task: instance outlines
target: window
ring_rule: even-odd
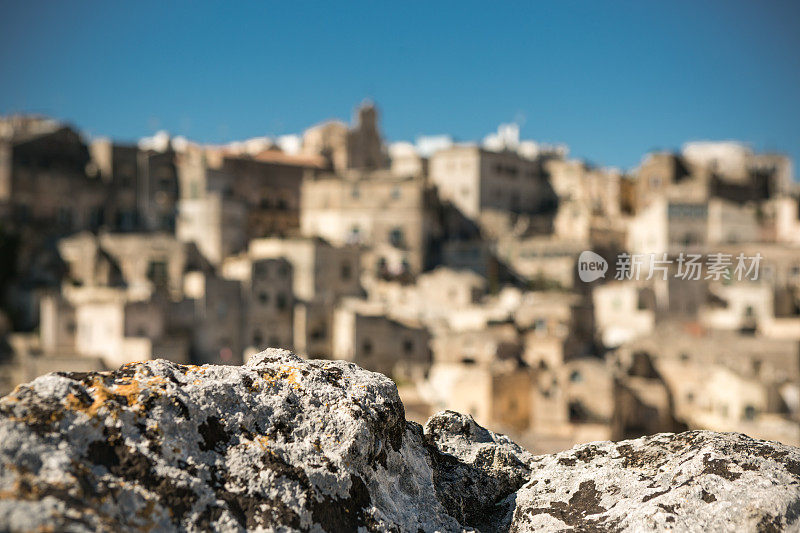
[[[150,261],[148,265],[147,274],[148,281],[151,281],[156,288],[164,288],[167,284],[167,265],[165,261]]]
[[[402,247],[404,243],[404,236],[402,228],[396,227],[390,231],[389,238],[390,243],[395,247]]]
[[[262,333],[258,330],[256,330],[253,334],[253,343],[256,347],[260,346],[263,342],[263,337]]]
[[[744,418],[747,420],[754,420],[756,416],[757,412],[755,407],[751,405],[746,405],[744,409]]]
[[[360,228],[357,226],[353,226],[350,230],[347,240],[348,244],[357,244],[361,242],[360,233]]]
[[[413,353],[414,349],[414,345],[413,341],[406,339],[403,343],[403,351],[405,354],[409,354]]]
[[[352,269],[350,263],[346,262],[341,264],[340,271],[340,276],[342,280],[350,280],[352,276]]]
[[[395,200],[399,199],[401,195],[401,191],[399,187],[400,186],[394,186],[392,189],[391,194],[391,198]]]
[[[570,375],[570,381],[574,383],[579,383],[583,381],[583,378],[581,374],[578,370],[574,370]]]
[[[260,277],[258,278],[265,277],[269,277],[270,272],[269,271],[269,264],[265,261],[259,261],[254,264],[254,270],[255,276]]]
[[[569,417],[570,422],[584,422],[588,420],[588,413],[580,401],[574,401],[569,403],[568,409]]]
[[[284,310],[286,309],[288,304],[286,295],[282,293],[279,293],[276,298],[276,305],[279,310]]]
[[[365,339],[362,343],[362,351],[365,356],[368,356],[372,354],[373,347],[370,339]]]
[[[310,334],[310,338],[317,341],[320,340],[324,340],[326,337],[326,328],[324,324],[321,324],[311,330]]]
[[[91,228],[96,229],[100,227],[103,223],[105,216],[103,207],[95,207],[90,210],[89,223]]]
[[[354,185],[351,191],[351,198],[356,199],[360,198],[360,191],[358,185]]]
[[[282,263],[278,268],[278,273],[279,277],[284,278],[288,277],[289,271],[289,266],[285,264]]]
[[[261,305],[267,305],[269,302],[269,295],[266,291],[262,291],[258,293],[258,300]]]
[[[63,229],[70,229],[72,224],[72,213],[70,209],[66,207],[59,207],[57,213],[57,224]]]

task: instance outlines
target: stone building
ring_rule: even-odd
[[[183,320],[188,322],[192,336],[191,359],[200,364],[208,363],[215,364],[242,364],[247,340],[243,339],[244,310],[242,290],[239,281],[222,278],[211,272],[198,272],[195,279],[202,280],[202,291],[197,293],[195,298],[187,299],[181,309],[172,312],[183,312]]]
[[[207,151],[199,147],[190,146],[179,155],[178,168],[181,196],[178,202],[178,215],[176,223],[176,237],[183,242],[193,242],[209,261],[218,265],[227,256],[241,251],[247,247],[248,210],[244,200],[234,197],[231,185],[233,178],[222,170],[219,163],[215,166],[209,165]]]
[[[386,171],[366,173],[352,171],[337,176],[329,175],[306,181],[303,185],[301,217],[301,228],[304,235],[321,237],[336,245],[363,245],[369,249],[364,257],[366,269],[381,277],[399,277],[405,274],[416,275],[426,266],[426,255],[438,229],[430,191],[422,177],[397,177]]]
[[[358,107],[355,113],[354,124],[349,126],[339,121],[329,121],[310,128],[303,133],[302,153],[307,155],[322,156],[326,159],[328,168],[340,172],[350,169],[367,170],[381,169],[387,167],[387,159],[378,125],[378,110],[372,103],[367,102]]]
[[[177,360],[216,363],[242,362],[243,297],[239,281],[220,278],[194,245],[182,243],[171,236],[155,234],[147,237],[141,234],[79,234],[61,241],[59,248],[68,266],[69,275],[60,292],[74,310],[77,353],[94,355],[99,349],[102,356],[119,358],[115,363],[158,356]],[[59,321],[70,321],[70,307],[57,306],[61,311]]]
[[[142,300],[162,291],[175,301],[183,296],[183,276],[187,265],[194,256],[191,246],[183,243],[168,234],[120,233],[116,234],[104,233],[97,235],[85,232],[62,239],[58,246],[60,254],[68,266],[69,278],[72,282],[81,286],[122,286],[131,300]]]
[[[664,323],[651,333],[624,345],[611,357],[630,361],[636,354],[646,354],[668,387],[675,417],[692,428],[711,428],[721,431],[745,431],[749,434],[790,443],[800,443],[800,344],[797,339],[778,339],[731,331],[710,330],[690,324]]]
[[[552,158],[544,161],[544,169],[548,176],[550,184],[558,197],[558,210],[554,220],[553,232],[556,237],[573,241],[586,242],[590,240],[592,227],[605,220],[620,218],[623,208],[623,176],[618,170],[594,168],[581,161],[561,158]]]
[[[794,245],[800,245],[800,199],[795,196],[786,195],[773,198],[762,204],[762,240],[779,243]]]
[[[477,330],[455,331],[450,330],[438,332],[432,341],[433,360],[438,363],[462,363],[467,365],[482,364],[490,364],[496,361],[510,360],[519,361],[523,350],[522,340],[518,331],[514,324],[505,323],[491,325],[485,329]]]
[[[575,283],[577,259],[582,251],[588,249],[588,242],[555,237],[550,235],[529,237],[524,239],[508,238],[501,238],[497,244],[497,255],[516,273],[525,279],[533,289],[559,288],[572,289]]]
[[[648,282],[613,282],[595,287],[592,293],[594,316],[598,336],[606,347],[614,347],[652,331],[656,322],[656,307],[655,292]]]
[[[430,160],[429,169],[431,182],[435,184],[441,198],[451,202],[466,216],[481,223],[482,227],[492,235],[500,235],[518,226],[519,218],[523,214],[524,230],[529,230],[536,215],[552,213],[556,205],[556,197],[548,182],[540,160],[526,158],[513,151],[507,150],[498,152],[487,150],[476,145],[455,145],[434,153]]]
[[[0,119],[0,218],[13,228],[42,232],[51,235],[64,235],[74,231],[99,228],[103,220],[104,190],[100,181],[87,176],[86,169],[90,161],[89,152],[79,133],[70,127],[42,117],[15,116]]]
[[[292,346],[295,351],[317,357],[330,357],[332,353],[333,310],[340,299],[349,296],[360,296],[364,293],[360,283],[360,250],[355,246],[336,247],[320,239],[308,238],[285,239],[267,238],[252,240],[249,245],[248,252],[227,258],[222,264],[222,273],[225,278],[243,281],[251,277],[254,262],[267,259],[286,260],[292,269],[279,269],[278,274],[285,272],[285,278],[273,281],[287,302],[294,302],[293,313],[293,333]]]
[[[296,235],[299,228],[300,198],[301,184],[306,177],[323,166],[323,157],[290,155],[274,148],[250,154],[237,152],[230,149],[206,148],[190,145],[181,153],[178,167],[181,186],[181,198],[179,204],[179,215],[176,233],[181,240],[195,242],[213,263],[218,264],[227,256],[244,250],[249,240],[263,237]]]
[[[341,302],[334,312],[332,327],[333,358],[351,361],[369,370],[383,373],[399,380],[420,382],[425,377],[432,361],[431,352],[429,345],[430,339],[428,331],[420,324],[393,319],[386,316],[381,306],[375,306],[363,300],[348,299]]]
[[[247,213],[247,239],[275,236],[289,236],[299,227],[300,205],[300,193],[303,180],[307,173],[313,173],[322,163],[320,158],[292,156],[276,150],[266,150],[252,157],[236,156],[224,156],[219,170],[230,178],[228,185],[232,197],[244,202]]]
[[[389,150],[390,163],[389,167],[393,175],[400,177],[407,176],[427,176],[429,159],[418,152],[417,148],[410,143],[404,142],[398,142],[390,145]]]
[[[550,368],[559,367],[570,360],[595,354],[595,323],[592,304],[578,294],[550,291],[526,292],[513,314],[515,327],[521,332],[523,344],[522,358],[528,365],[538,368]]]
[[[9,352],[0,363],[0,394],[4,395],[10,393],[18,384],[29,382],[46,373],[67,370],[78,372],[87,372],[107,370],[105,363],[101,357],[88,357],[65,351],[49,353],[42,348],[41,339],[38,335],[27,333],[12,333],[6,338]]]
[[[288,260],[280,258],[253,260],[250,276],[242,285],[246,308],[244,315],[243,334],[244,343],[252,353],[257,353],[268,347],[292,348],[294,344],[294,312],[295,304],[293,291],[286,289],[292,286],[292,265]]]
[[[461,362],[436,362],[431,368],[429,378],[424,385],[424,396],[431,405],[434,412],[445,408],[472,415],[478,423],[519,434],[527,430],[531,422],[532,371],[514,360],[492,362],[488,364],[477,364]]]
[[[103,183],[106,194],[103,216],[104,226],[113,231],[129,232],[134,231],[174,231],[179,197],[179,185],[176,167],[176,154],[169,142],[155,149],[115,143],[106,139],[99,139],[92,142],[89,148],[92,158],[92,166],[96,177]]]
[[[748,146],[733,142],[697,142],[685,144],[680,153],[668,152],[655,152],[647,154],[634,172],[635,194],[634,207],[636,211],[646,207],[652,200],[679,192],[684,196],[689,195],[702,202],[714,197],[737,203],[760,201],[790,193],[792,180],[792,165],[787,157],[775,154],[755,154]]]

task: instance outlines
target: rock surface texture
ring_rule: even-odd
[[[479,427],[470,417],[446,411],[431,418],[424,428],[407,420],[392,380],[341,361],[307,361],[281,350],[266,350],[241,367],[187,366],[163,361],[129,364],[112,373],[58,373],[41,377],[0,400],[0,531],[264,530],[269,531],[500,531],[565,530],[596,531],[669,529],[703,531],[800,529],[800,449],[756,440],[741,435],[704,432],[659,435],[620,443],[591,443],[556,455],[533,456],[506,438]]]

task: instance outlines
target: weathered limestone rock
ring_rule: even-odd
[[[534,459],[530,481],[513,496],[516,506],[510,526],[511,531],[556,530],[571,528],[582,531],[653,530],[698,531],[767,531],[800,530],[800,449],[775,443],[756,440],[740,434],[693,431],[677,434],[661,434],[617,443],[603,442],[582,445],[555,455],[539,456]]]
[[[659,436],[622,443],[597,443],[552,456],[533,456],[506,438],[481,428],[469,417],[446,411],[431,418],[424,428],[407,421],[395,387],[388,378],[340,361],[305,361],[285,351],[267,350],[242,367],[188,366],[163,361],[129,364],[114,372],[44,375],[0,400],[0,531],[54,530],[58,531],[207,530],[426,531],[569,529],[744,529],[797,527],[800,513],[800,450],[735,435],[700,432]]]

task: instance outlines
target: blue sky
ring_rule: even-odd
[[[90,134],[131,140],[164,129],[203,142],[221,142],[255,136],[294,133],[326,118],[349,118],[354,105],[368,96],[381,106],[383,131],[390,140],[413,140],[416,136],[448,133],[460,140],[478,140],[502,122],[520,120],[524,138],[569,144],[572,155],[600,164],[633,167],[647,150],[678,147],[689,139],[740,139],[759,149],[784,151],[800,162],[800,1],[603,2],[596,0],[537,3],[429,2],[298,3],[200,2],[2,2],[0,15],[0,113],[39,112],[70,121]]]

